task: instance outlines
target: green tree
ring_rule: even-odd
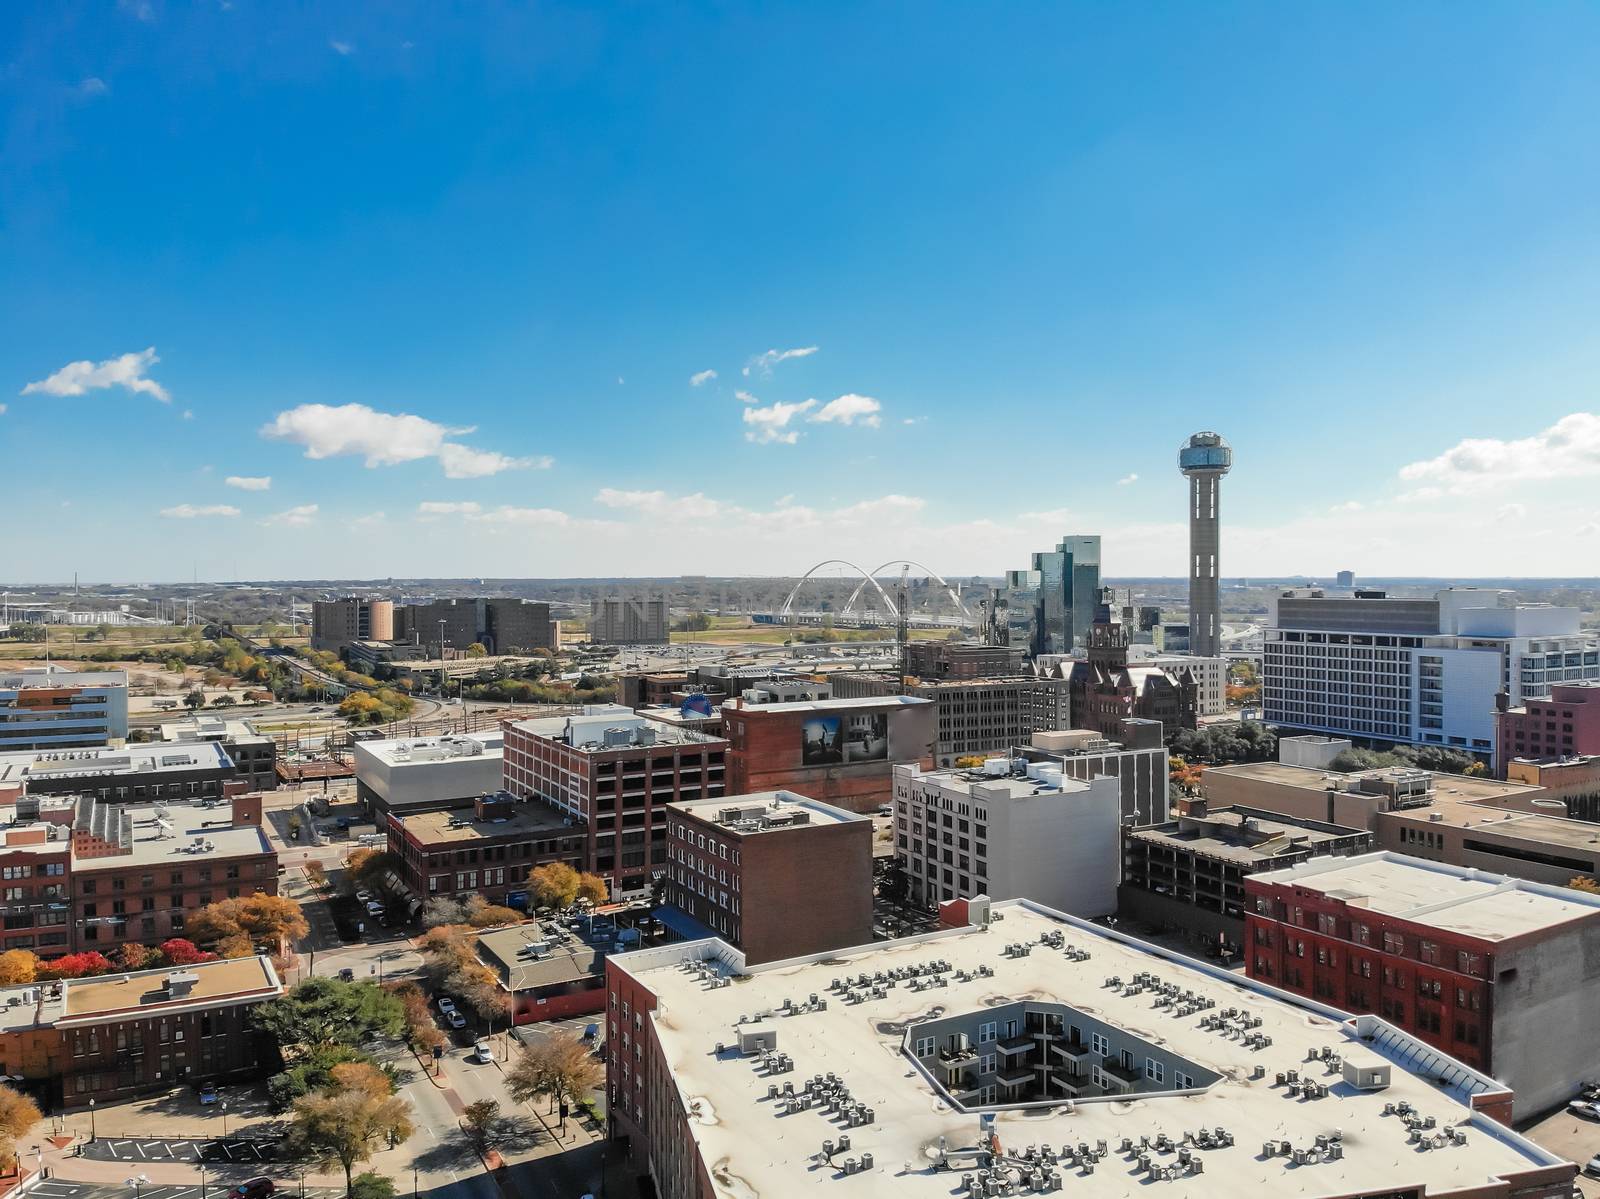
[[[202,690],[195,688],[188,692],[185,696],[183,700],[184,705],[192,711],[198,709],[204,705],[206,701]]]
[[[372,1065],[350,1062],[334,1067],[329,1089],[296,1100],[285,1147],[291,1152],[329,1166],[336,1161],[344,1168],[348,1198],[354,1195],[353,1166],[368,1160],[375,1150],[407,1140],[415,1130],[410,1105],[392,1093],[392,1080]]]
[[[468,658],[480,658],[488,656],[487,648],[481,643],[475,642],[466,647],[465,653]]]
[[[396,997],[367,982],[357,983],[313,976],[300,984],[284,996],[257,1008],[252,1019],[257,1027],[274,1039],[287,1058],[305,1057],[314,1047],[327,1045],[362,1046],[381,1038],[398,1038],[404,1030],[404,1007]]]
[[[394,1199],[396,1189],[394,1181],[381,1174],[371,1171],[366,1171],[354,1178],[349,1190],[350,1199]]]

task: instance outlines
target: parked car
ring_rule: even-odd
[[[1582,1167],[1582,1173],[1589,1177],[1600,1178],[1600,1153],[1589,1159]]]
[[[274,1194],[276,1190],[275,1184],[270,1178],[258,1177],[246,1181],[230,1189],[227,1193],[227,1199],[263,1199]]]
[[[349,967],[345,967],[340,969],[338,976],[341,981],[348,982],[352,982],[356,979],[353,969]]]
[[[1567,1105],[1567,1109],[1570,1114],[1587,1119],[1600,1121],[1600,1104],[1583,1100],[1573,1100]]]
[[[463,1014],[458,1010],[452,1009],[445,1013],[446,1020],[452,1029],[461,1029],[466,1027],[467,1021]]]
[[[376,919],[381,919],[385,913],[384,905],[375,899],[367,902],[365,906],[368,915]]]
[[[478,1038],[474,1045],[474,1052],[479,1062],[492,1063],[495,1059],[493,1049],[490,1041],[486,1038]]]
[[[441,996],[435,1001],[440,1012],[447,1015],[456,1010],[453,1000],[447,996]]]
[[[586,1026],[583,1035],[583,1040],[588,1041],[592,1041],[596,1039],[599,1033],[599,1027],[598,1023],[591,1023]]]
[[[200,1086],[198,1094],[199,1098],[199,1102],[203,1105],[209,1105],[217,1102],[219,1098],[217,1087],[213,1084],[208,1083]]]
[[[363,904],[367,904],[374,900],[374,896],[370,891],[365,889],[360,889],[355,892],[355,899]]]

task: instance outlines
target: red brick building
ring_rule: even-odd
[[[1591,997],[1600,992],[1600,896],[1392,854],[1378,853],[1354,858],[1323,859],[1246,878],[1246,962],[1249,977],[1354,1013],[1373,1013],[1458,1060],[1512,1084],[1523,1117],[1568,1100],[1580,1082],[1600,1073],[1600,1026],[1594,1022]]]
[[[1600,681],[1551,684],[1549,698],[1528,699],[1523,707],[1496,712],[1495,717],[1499,778],[1509,778],[1508,767],[1515,759],[1547,760],[1600,754]]]
[[[534,867],[559,861],[585,870],[588,832],[540,801],[528,802],[504,792],[478,798],[472,811],[442,810],[389,817],[387,850],[399,860],[398,879],[411,896],[412,916],[431,898],[465,899],[476,894],[491,904],[521,907],[527,903],[527,877]]]
[[[872,940],[873,862],[871,819],[799,795],[781,791],[669,805],[667,816],[668,866],[664,899],[742,950],[749,965],[866,944]]]
[[[504,788],[520,798],[539,799],[571,819],[585,837],[584,868],[607,879],[614,897],[648,893],[653,874],[666,869],[666,804],[723,796],[728,743],[723,739],[650,721],[619,705],[592,705],[576,716],[504,722]]]
[[[724,730],[728,745],[728,791],[736,795],[785,790],[862,813],[892,800],[894,763],[917,763],[928,769],[933,767],[936,741],[936,705],[929,699],[899,695],[752,704],[736,698],[723,706]]]
[[[71,846],[65,825],[38,821],[0,829],[0,896],[4,902],[0,924],[0,951],[26,949],[46,959],[64,955],[71,950],[70,901]]]

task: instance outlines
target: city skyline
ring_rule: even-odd
[[[17,116],[2,133],[0,440],[29,483],[13,491],[7,557],[17,581],[320,578],[797,575],[820,558],[915,558],[948,576],[997,575],[1070,534],[1100,534],[1107,577],[1182,577],[1187,553],[1186,486],[1171,462],[1196,429],[1218,429],[1237,450],[1222,533],[1222,576],[1572,576],[1600,549],[1598,349],[1588,331],[1600,244],[1586,199],[1600,182],[1600,152],[1583,133],[1600,99],[1592,9],[1464,10],[1447,22],[1375,5],[1321,13],[1060,10],[977,15],[959,8],[648,14],[627,10],[497,12],[470,26],[420,5],[341,13],[152,3],[9,8],[0,90]]]

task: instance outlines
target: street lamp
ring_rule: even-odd
[[[304,1199],[304,1182],[305,1168],[302,1166],[296,1168],[299,1186],[300,1198]]]
[[[418,1199],[418,1168],[414,1162],[413,1167],[413,1199]]]
[[[228,1136],[227,1120],[228,1104],[226,1100],[222,1100],[220,1104],[222,1118],[224,1126],[224,1138]]]
[[[91,1142],[94,1142],[97,1138],[95,1127],[95,1111],[96,1101],[94,1097],[90,1097],[88,1102],[90,1111],[91,1121]]]
[[[126,1184],[135,1190],[135,1199],[140,1199],[143,1185],[149,1184],[151,1180],[144,1173],[125,1179]]]
[[[201,1199],[206,1199],[207,1190],[206,1165],[202,1159],[199,1163],[199,1168],[201,1180]]]

